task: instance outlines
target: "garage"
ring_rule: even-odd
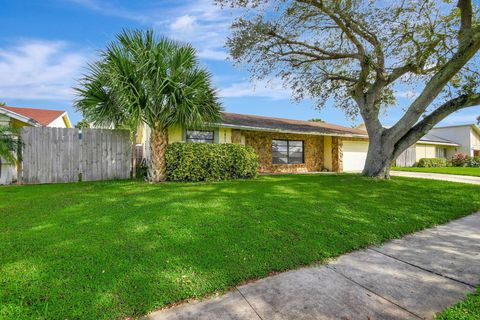
[[[367,155],[368,149],[368,142],[360,141],[343,141],[343,149],[342,147],[343,155],[343,171],[348,172],[357,171],[362,171],[364,167]]]

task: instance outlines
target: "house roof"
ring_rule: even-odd
[[[469,127],[475,131],[480,135],[480,129],[476,124],[472,123],[466,123],[468,124],[452,125],[448,126],[444,126],[434,127],[434,129],[452,128],[459,127]]]
[[[21,108],[6,106],[0,106],[0,108],[14,113],[15,114],[22,116],[26,118],[31,119],[41,125],[46,126],[61,116],[65,115],[65,111],[57,110],[38,109],[30,108]]]
[[[222,121],[220,125],[233,128],[257,131],[267,131],[293,133],[304,134],[326,135],[343,136],[354,136],[368,138],[367,132],[364,130],[350,128],[323,122],[316,122],[297,120],[251,115],[222,112]]]
[[[419,142],[435,144],[448,145],[455,146],[459,146],[459,144],[450,140],[449,140],[442,138],[430,133],[428,133],[420,139]]]

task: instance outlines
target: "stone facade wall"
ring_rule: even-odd
[[[323,152],[324,148],[324,140],[323,136],[292,134],[255,131],[236,130],[232,130],[232,143],[240,143],[243,135],[245,141],[245,145],[253,147],[259,156],[259,172],[266,173],[287,173],[310,172],[321,171],[323,167],[323,162],[324,156]],[[276,139],[289,140],[304,140],[304,164],[272,164],[272,140]]]
[[[335,172],[342,172],[343,170],[343,160],[342,143],[342,139],[338,137],[332,137],[332,171]]]

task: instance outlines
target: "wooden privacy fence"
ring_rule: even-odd
[[[130,178],[132,153],[129,131],[119,130],[59,128],[41,127],[23,127],[21,137],[24,144],[21,177],[23,183],[55,183],[85,181],[122,179]]]
[[[416,162],[416,149],[415,144],[407,149],[402,153],[398,157],[395,162],[395,166],[400,167],[409,167],[413,166]]]

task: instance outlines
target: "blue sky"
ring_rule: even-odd
[[[276,79],[252,83],[247,72],[233,65],[227,58],[224,42],[229,30],[232,14],[213,5],[211,0],[145,0],[139,1],[111,0],[2,0],[0,39],[0,100],[11,106],[59,109],[67,110],[74,124],[82,117],[72,109],[73,93],[71,89],[85,70],[86,63],[95,59],[98,52],[123,28],[153,28],[160,34],[191,43],[195,46],[202,61],[214,75],[214,83],[220,94],[226,111],[298,119],[322,118],[326,121],[349,126],[360,123],[360,119],[352,121],[331,105],[319,111],[314,109],[313,102],[306,100],[299,103],[292,102],[288,91]],[[385,125],[391,125],[401,114],[402,107],[406,107],[415,95],[415,89],[398,92],[398,106],[389,110],[383,121]],[[456,124],[473,122],[480,113],[480,106],[452,114],[442,124]]]

